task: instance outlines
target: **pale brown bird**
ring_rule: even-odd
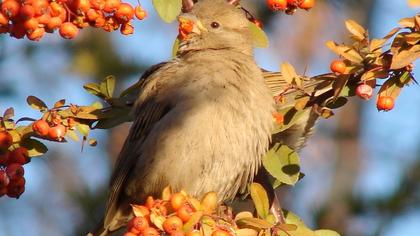
[[[141,203],[148,195],[159,196],[163,188],[169,185],[176,191],[183,189],[193,196],[199,197],[210,191],[216,191],[220,200],[229,200],[235,198],[236,194],[245,192],[248,184],[252,182],[260,166],[262,157],[268,149],[273,125],[274,100],[270,91],[265,83],[261,69],[256,65],[253,55],[253,42],[249,29],[249,22],[241,10],[223,0],[202,0],[194,6],[191,12],[180,16],[180,21],[190,21],[194,26],[181,43],[177,57],[166,63],[155,66],[143,76],[140,93],[134,107],[134,122],[116,163],[111,179],[109,197],[103,227],[97,235],[106,235],[121,228],[127,223],[131,212],[130,203]]]

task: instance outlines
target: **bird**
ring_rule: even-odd
[[[253,41],[249,27],[249,22],[242,10],[222,0],[202,0],[195,4],[190,12],[181,14],[178,19],[180,24],[188,23],[191,27],[183,33],[177,56],[170,61],[156,65],[144,73],[139,82],[140,87],[137,99],[133,107],[133,123],[122,149],[117,159],[111,178],[107,206],[103,222],[93,235],[108,235],[126,225],[131,215],[131,204],[141,203],[148,196],[159,196],[164,187],[169,186],[175,191],[183,190],[195,197],[200,197],[211,191],[215,191],[220,201],[233,200],[238,193],[245,193],[260,168],[263,156],[269,148],[273,126],[274,99],[272,93],[264,80],[263,72],[256,64],[253,53]]]

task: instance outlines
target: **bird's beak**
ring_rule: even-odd
[[[189,35],[194,34],[200,35],[204,32],[208,31],[203,25],[195,16],[188,14],[182,14],[182,15],[178,17],[179,25],[179,37],[182,41],[183,40],[189,37]]]

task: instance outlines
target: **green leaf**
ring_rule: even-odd
[[[85,84],[83,87],[86,91],[96,96],[100,96],[102,95],[99,85],[95,83],[87,83],[89,84]]]
[[[80,140],[78,135],[77,135],[75,131],[71,130],[67,130],[66,135],[68,137],[77,142]]]
[[[21,145],[26,148],[28,149],[28,153],[30,157],[34,157],[43,155],[44,154],[48,151],[48,148],[41,142],[37,140],[33,139],[26,139],[22,141]]]
[[[263,165],[268,172],[275,178],[279,181],[285,184],[293,185],[299,180],[300,166],[300,160],[298,154],[294,151],[285,145],[277,144],[267,152],[263,159]]]
[[[35,109],[42,111],[44,111],[48,109],[47,105],[40,99],[34,96],[28,96],[27,99],[27,103],[32,107]]]
[[[106,98],[111,98],[113,95],[115,87],[115,77],[113,76],[107,76],[102,82],[101,80],[100,87],[100,93],[104,95],[105,95]]]
[[[77,123],[76,127],[79,132],[84,136],[88,136],[89,132],[90,132],[90,128],[89,126],[85,124]]]
[[[180,41],[178,38],[179,37],[177,37],[174,42],[173,44],[172,51],[172,57],[176,57],[177,53],[179,49]]]
[[[269,45],[269,40],[265,32],[260,28],[253,23],[251,21],[249,24],[249,29],[251,33],[253,39],[254,45],[254,47],[261,48],[267,48]]]
[[[250,187],[250,191],[251,197],[254,203],[257,213],[260,218],[264,219],[268,216],[269,212],[269,200],[267,194],[267,193],[263,187],[263,186],[257,183],[252,183]]]
[[[152,0],[153,5],[160,18],[167,23],[169,23],[176,19],[177,16],[181,13],[182,5],[182,0]]]

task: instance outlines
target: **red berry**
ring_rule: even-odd
[[[10,164],[6,167],[6,171],[7,175],[11,181],[15,181],[13,180],[20,178],[24,176],[24,169],[22,165],[18,163],[13,163],[11,164]]]
[[[4,188],[8,186],[10,182],[10,179],[5,171],[0,169],[0,189]]]
[[[77,26],[70,22],[64,22],[60,27],[59,32],[62,37],[66,39],[72,39],[76,37],[79,31],[79,30],[77,27]]]
[[[44,136],[48,135],[50,127],[48,123],[44,120],[38,120],[34,122],[32,126],[33,131],[35,131],[38,135],[43,136]]]
[[[52,127],[49,130],[48,137],[51,139],[61,141],[64,137],[66,133],[66,127],[60,124],[59,125]],[[66,24],[65,22],[64,24]]]
[[[7,151],[3,153],[0,153],[0,166],[4,165],[2,166],[4,166],[8,164],[9,162],[9,157],[10,153]]]
[[[377,109],[380,111],[388,111],[393,109],[394,107],[394,99],[392,97],[388,96],[379,96],[377,102]]]
[[[10,182],[7,188],[7,195],[12,198],[19,198],[21,194],[25,191],[25,184],[26,182],[24,177],[20,177],[20,178],[13,180]]]
[[[366,84],[360,84],[356,89],[356,95],[363,99],[368,100],[372,97],[373,93],[373,88],[370,86]]]
[[[0,149],[8,149],[13,143],[13,139],[12,135],[9,132],[5,131],[1,131],[0,134]]]
[[[26,31],[22,23],[14,23],[16,24],[12,24],[10,30],[10,34],[13,38],[14,37],[18,39],[22,39],[26,34]]]
[[[10,152],[9,159],[9,163],[17,163],[23,165],[29,163],[30,159],[29,157],[28,150],[24,147],[19,147],[14,150]]]
[[[7,194],[7,187],[2,187],[4,188],[0,188],[0,197],[5,196],[3,195]]]
[[[267,4],[270,9],[274,11],[283,10],[285,10],[287,7],[287,0],[267,0]]]
[[[338,74],[343,74],[346,70],[346,64],[341,60],[335,60],[331,62],[330,67],[331,71]]]

